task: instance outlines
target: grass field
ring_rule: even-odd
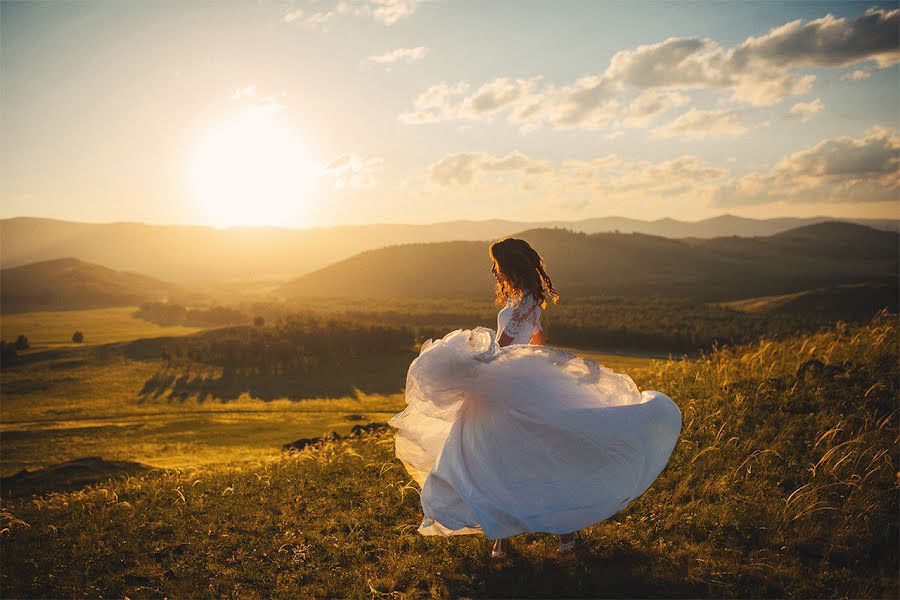
[[[361,422],[384,421],[404,406],[402,395],[358,393],[351,397],[262,400],[244,393],[227,402],[213,397],[156,395],[142,393],[163,367],[161,362],[122,359],[101,360],[85,349],[82,359],[69,356],[3,371],[0,419],[3,440],[2,476],[24,469],[33,469],[84,456],[98,455],[108,459],[126,459],[166,468],[244,460],[279,454],[281,445],[303,437],[318,436],[334,430],[342,435]]]
[[[317,372],[315,377],[254,376],[223,384],[216,369],[196,367],[169,369],[157,358],[129,359],[127,348],[119,344],[56,345],[53,341],[65,327],[52,319],[30,329],[38,339],[55,349],[43,358],[38,347],[31,354],[35,361],[0,371],[0,434],[4,446],[0,459],[0,476],[8,476],[23,469],[32,470],[87,456],[100,456],[108,460],[129,460],[167,469],[278,456],[282,444],[335,431],[343,436],[356,424],[386,421],[405,406],[403,394],[406,370],[416,353],[393,356],[377,356],[360,359],[341,369]],[[107,322],[111,330],[97,337],[118,342],[132,339],[150,330],[157,334],[165,328],[131,323],[126,309],[108,309],[100,311],[76,311],[72,315],[90,314],[99,327]],[[624,373],[650,363],[650,359],[567,348]],[[34,313],[18,316],[23,324],[42,315],[60,316],[67,313]]]
[[[424,538],[415,531],[422,514],[416,487],[395,457],[391,429],[289,455],[277,454],[231,465],[209,465],[124,477],[77,491],[1,501],[0,544],[5,566],[0,573],[0,592],[5,597],[350,597],[354,598],[563,597],[892,598],[900,595],[897,516],[898,388],[900,384],[896,314],[862,327],[839,326],[814,335],[723,350],[688,361],[658,361],[632,373],[639,387],[663,390],[680,405],[684,426],[669,464],[650,490],[612,518],[585,529],[586,543],[575,556],[557,557],[554,536],[534,532],[514,537],[509,560],[491,565],[485,537]],[[822,368],[798,369],[812,359],[821,361]]]
[[[660,356],[655,356],[633,353],[612,353],[599,351],[591,349],[562,346],[554,346],[556,347],[579,355],[594,361],[618,372],[627,373],[650,366],[654,361],[663,360],[668,360],[668,357]]]
[[[162,326],[130,316],[138,307],[115,307],[83,310],[35,312],[0,315],[0,331],[4,340],[14,340],[20,335],[26,335],[33,349],[77,345],[72,343],[72,337],[75,331],[81,331],[84,335],[84,344],[100,344],[145,338],[191,334],[202,328],[178,326]]]

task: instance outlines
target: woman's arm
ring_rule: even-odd
[[[525,328],[530,328],[533,330],[529,343],[541,345],[544,345],[544,336],[537,320],[535,301],[532,295],[528,295],[528,297],[517,303],[497,341],[498,345],[502,347],[509,345],[513,340]]]
[[[545,338],[542,330],[536,328],[530,339],[529,343],[536,345],[545,345]],[[503,332],[498,339],[498,345],[501,347],[509,345],[512,341],[513,338]]]

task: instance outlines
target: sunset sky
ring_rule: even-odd
[[[93,222],[136,221],[164,224],[316,226],[380,222],[422,223],[463,219],[569,220],[609,215],[694,220],[726,213],[755,217],[828,215],[870,217],[900,217],[900,80],[900,10],[894,2],[668,2],[396,0],[261,2],[2,2],[0,61],[0,217],[35,216]]]

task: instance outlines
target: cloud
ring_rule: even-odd
[[[541,77],[525,79],[498,78],[483,85],[469,95],[464,94],[471,88],[467,82],[461,81],[451,85],[445,82],[432,86],[414,100],[414,110],[403,113],[398,117],[405,123],[426,123],[457,119],[484,120],[503,110],[512,109],[508,120],[527,130],[533,129],[540,123],[545,121],[559,128],[581,127],[595,129],[607,124],[615,115],[619,104],[614,98],[615,93],[609,82],[592,76],[581,79],[573,85],[558,89],[551,87],[537,90]]]
[[[417,98],[415,109],[401,114],[400,119],[407,123],[426,123],[454,119],[485,120],[502,111],[508,111],[506,119],[526,133],[546,124],[556,129],[572,128],[599,129],[613,122],[623,105],[619,95],[632,88],[640,93],[625,109],[620,119],[628,126],[648,126],[669,107],[684,105],[686,97],[678,90],[701,89],[725,92],[730,102],[753,106],[770,106],[791,97],[808,93],[814,85],[815,75],[795,72],[803,67],[836,68],[864,62],[874,62],[880,69],[900,62],[900,10],[869,9],[864,16],[851,20],[828,15],[807,23],[797,20],[772,29],[764,35],[748,38],[736,47],[726,49],[710,38],[677,37],[616,52],[602,73],[587,75],[568,85],[559,86],[542,82],[540,77],[517,79],[499,77],[482,85],[469,95],[463,93],[472,87],[468,82],[438,84],[446,91],[439,106],[431,105],[423,109],[421,98],[435,92],[435,85]],[[734,115],[722,113],[712,130],[729,135],[742,130]],[[713,117],[713,111],[707,111],[706,121]],[[860,73],[847,78],[865,78]]]
[[[829,14],[805,24],[797,20],[773,29],[764,36],[749,38],[730,53],[729,61],[735,68],[841,67],[865,61],[875,61],[878,66],[883,68],[900,62],[898,47],[900,43],[900,9],[889,11],[870,7],[862,17],[851,21]]]
[[[401,114],[398,118],[403,122],[413,124],[441,121],[449,119],[457,118],[458,109],[454,104],[455,98],[469,90],[469,83],[461,82],[451,85],[444,81],[429,88],[414,100],[414,110]]]
[[[423,46],[412,48],[398,48],[389,52],[379,55],[368,56],[364,61],[377,64],[388,65],[399,62],[410,63],[424,58],[427,54],[428,48]]]
[[[511,106],[529,94],[539,78],[527,79],[519,79],[499,78],[478,88],[475,92],[461,103],[459,110],[462,115],[469,115],[473,118],[480,118],[485,117]]]
[[[421,0],[369,0],[366,4],[370,11],[373,18],[389,26],[404,18],[411,16],[416,10]]]
[[[242,88],[235,89],[231,95],[231,99],[239,100],[240,98],[251,96],[249,97],[255,96],[256,92],[256,85],[250,85],[246,86]]]
[[[820,99],[816,99],[807,103],[797,103],[792,106],[789,113],[792,117],[799,120],[804,123],[808,121],[812,118],[824,108],[824,104]]]
[[[607,77],[597,76],[588,76],[580,79],[573,85],[562,88],[559,92],[551,92],[553,108],[550,112],[549,121],[557,128],[583,127],[589,129],[597,129],[607,124],[613,119],[620,104],[615,98],[620,89],[619,83]]]
[[[242,102],[249,101],[253,104],[252,110],[261,111],[277,111],[286,108],[286,105],[281,102],[278,97],[270,95],[268,96],[258,96],[257,85],[251,84],[240,88],[236,88],[229,97],[233,100]],[[286,92],[282,91],[278,96],[282,97],[286,96]]]
[[[298,8],[287,13],[282,18],[285,23],[290,23],[302,17],[304,13],[303,9]]]
[[[508,172],[523,175],[534,175],[550,171],[550,164],[546,161],[532,159],[517,151],[514,151],[503,157],[495,157],[483,152],[459,153],[445,156],[429,168],[429,176],[430,180],[442,186],[449,187],[456,187],[468,185],[478,177],[486,173],[497,172]]]
[[[490,176],[499,172],[508,173],[520,179],[524,189],[542,191],[550,194],[555,202],[568,206],[582,202],[574,198],[580,192],[602,193],[604,197],[635,198],[648,195],[658,197],[687,194],[701,189],[712,181],[728,176],[729,171],[714,166],[690,155],[656,163],[642,160],[625,162],[614,153],[588,160],[566,160],[555,166],[549,161],[532,158],[518,151],[501,157],[479,152],[462,153],[447,155],[431,166],[428,171],[429,180],[442,187],[455,188],[478,184],[489,186],[492,182]]]
[[[748,129],[739,119],[735,111],[731,110],[703,110],[691,109],[665,125],[652,129],[651,132],[654,136],[666,138],[699,139],[710,137],[737,136],[744,134]]]
[[[869,69],[857,69],[845,74],[840,77],[840,80],[844,81],[848,80],[855,81],[863,80],[869,78],[875,71],[875,69],[867,68]]]
[[[895,129],[879,126],[871,129],[862,137],[854,138],[846,136],[824,140],[810,148],[786,156],[767,173],[752,172],[722,186],[712,197],[712,204],[721,207],[767,204],[772,202],[795,203],[840,203],[897,202],[900,198],[900,137]]]
[[[648,89],[641,93],[631,102],[625,115],[622,120],[622,124],[628,127],[646,127],[660,116],[671,109],[682,106],[690,102],[690,97],[675,91],[662,91],[654,89]]]
[[[366,188],[374,186],[375,182],[374,175],[381,166],[383,159],[374,157],[366,158],[354,153],[348,153],[337,157],[324,168],[324,174],[334,179],[335,188]]]
[[[421,4],[421,0],[341,0],[334,5],[333,11],[340,15],[359,17],[369,17],[385,25],[390,26],[403,19],[411,16]]]
[[[773,104],[789,96],[807,92],[816,78],[812,75],[800,76],[790,73],[783,67],[775,68],[746,63],[739,66],[734,61],[735,49],[725,50],[710,38],[672,38],[656,44],[641,45],[634,49],[617,52],[612,58],[604,75],[639,89],[669,88],[674,89],[719,89],[731,92],[731,100],[761,106]]]
[[[333,11],[320,11],[312,14],[304,19],[303,20],[303,24],[310,27],[319,29],[323,31],[327,31],[327,22],[333,18],[335,14]]]

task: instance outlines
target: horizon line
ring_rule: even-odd
[[[302,231],[379,226],[391,226],[424,227],[464,223],[481,224],[492,222],[502,222],[525,225],[537,225],[551,223],[579,224],[588,221],[608,219],[619,219],[649,224],[665,221],[694,225],[728,217],[748,221],[761,222],[795,220],[828,220],[850,222],[861,222],[884,221],[900,223],[900,218],[890,217],[844,217],[824,215],[805,217],[790,216],[761,218],[746,217],[726,212],[717,215],[696,220],[683,220],[668,216],[655,219],[642,219],[617,215],[587,217],[571,220],[557,219],[535,220],[518,220],[499,218],[475,219],[458,219],[423,223],[389,222],[350,223],[331,225],[323,225],[307,227],[290,227],[274,225],[234,225],[222,227],[198,223],[150,223],[142,221],[84,221],[61,218],[24,215],[0,218],[0,222],[16,220],[37,220],[86,225],[142,225],[148,227],[169,227],[210,229],[222,231],[251,230],[277,230],[298,232]]]

